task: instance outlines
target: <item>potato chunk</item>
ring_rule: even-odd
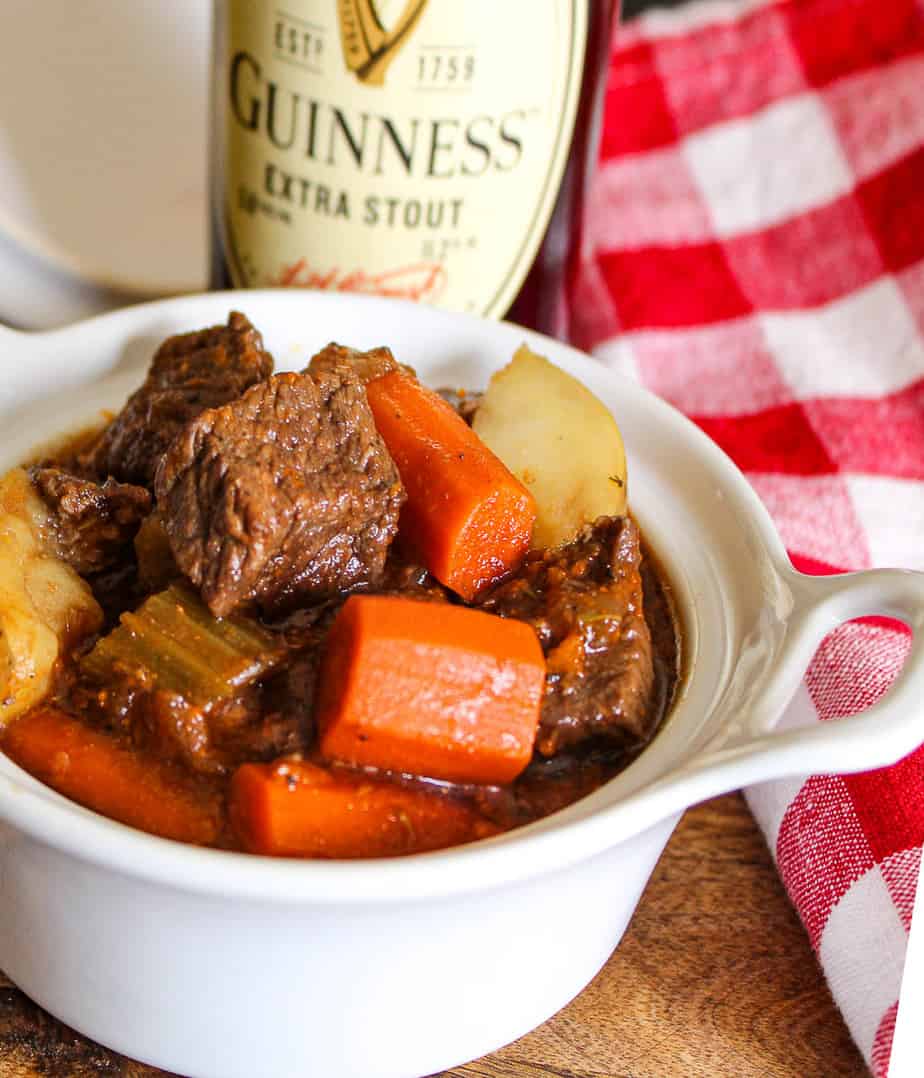
[[[524,345],[519,348],[509,364],[493,375],[473,420],[473,428],[482,440],[533,493],[538,512],[532,538],[532,548],[551,548],[571,540],[583,526],[602,516],[619,517],[626,513],[626,463],[622,438],[615,420],[603,403],[577,380]]]
[[[87,584],[44,543],[43,538],[49,524],[49,514],[23,469],[13,469],[0,479],[0,726],[33,706],[48,693],[55,663],[61,652],[101,626],[104,617]]]

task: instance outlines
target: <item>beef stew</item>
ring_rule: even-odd
[[[530,549],[537,510],[528,482],[491,451],[471,426],[483,397],[457,392],[458,412],[380,349],[364,354],[331,344],[300,373],[275,374],[259,333],[242,314],[232,312],[226,324],[164,341],[142,386],[100,434],[0,479],[0,545],[10,542],[9,581],[0,580],[0,747],[26,770],[72,799],[121,822],[180,841],[273,855],[336,858],[402,855],[472,841],[534,820],[583,797],[624,768],[649,742],[668,712],[679,679],[681,638],[669,584],[628,513],[585,519],[575,533],[555,547]],[[59,601],[53,609],[19,580],[51,578]]]

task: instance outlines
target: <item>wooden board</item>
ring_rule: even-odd
[[[794,1078],[858,1078],[867,1072],[828,993],[805,935],[785,895],[761,837],[739,795],[729,795],[687,812],[658,866],[627,933],[618,950],[588,989],[544,1026],[490,1057],[444,1073],[443,1078]],[[0,979],[0,1078],[89,1078],[100,1075],[146,1078],[164,1074],[97,1046],[52,1019],[7,982]]]

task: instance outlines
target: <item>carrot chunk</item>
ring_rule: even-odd
[[[537,508],[531,494],[445,401],[404,372],[394,371],[367,384],[367,396],[378,429],[398,469],[408,496],[398,525],[401,539],[439,581],[470,601],[479,590],[518,566],[528,549]]]
[[[307,762],[278,762],[274,764],[243,764],[232,777],[229,806],[231,824],[244,847],[250,852],[268,855],[325,858],[354,858],[392,856],[448,847],[496,834],[499,829],[466,805],[443,796],[405,788],[391,783],[338,774]]]
[[[197,794],[177,783],[166,768],[117,743],[110,735],[92,729],[65,713],[53,708],[36,708],[11,724],[3,734],[2,750],[22,768],[63,795],[96,812],[149,833],[200,845],[213,844],[219,836],[221,808],[218,798]]]
[[[530,761],[539,720],[546,665],[535,631],[525,623],[458,606],[395,597],[354,595],[347,600],[331,629],[321,663],[317,714],[322,755],[330,759],[461,782],[504,783],[512,781]]]

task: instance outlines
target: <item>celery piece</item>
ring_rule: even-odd
[[[177,638],[192,648],[199,648],[203,639],[212,656],[216,657],[222,648],[230,660],[240,662],[244,656],[253,656],[255,663],[260,664],[262,655],[269,650],[275,652],[280,646],[277,640],[257,623],[249,619],[235,616],[216,618],[202,602],[198,594],[184,582],[176,584],[148,600],[158,619]],[[245,663],[238,675],[230,675],[235,685],[243,684],[259,676],[263,669],[251,673]]]
[[[286,654],[282,643],[253,620],[238,616],[215,618],[204,605],[196,592],[185,583],[175,583],[165,590],[150,597],[135,611],[123,614],[118,627],[99,641],[81,663],[81,672],[92,681],[105,682],[120,674],[136,677],[143,684],[179,694],[191,702],[206,705],[214,698],[231,696],[238,689],[262,676],[280,663]]]

